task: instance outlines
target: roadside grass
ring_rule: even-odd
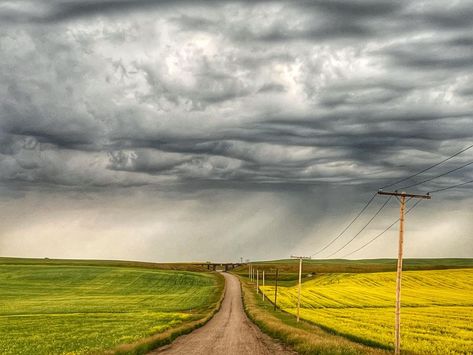
[[[450,270],[409,271],[403,272],[402,306],[402,348],[404,352],[438,354],[465,354],[473,352],[473,283],[473,269],[452,269]],[[330,274],[321,274],[302,284],[301,305],[301,317],[328,330],[364,344],[393,349],[394,328],[395,272],[390,272],[356,274],[352,273]],[[285,287],[278,287],[278,307],[289,313],[296,315],[297,287],[293,286]],[[272,297],[275,286],[269,285],[262,288],[267,295]]]
[[[129,267],[106,266],[107,262],[102,262],[101,266],[65,265],[0,263],[0,335],[0,354],[74,354],[101,353],[142,354],[157,346],[167,344],[179,335],[187,333],[206,322],[219,306],[224,286],[223,276],[213,273],[202,273]]]
[[[353,342],[343,337],[328,332],[313,324],[303,321],[297,323],[294,316],[279,309],[273,310],[273,304],[267,300],[263,301],[261,294],[256,295],[254,284],[250,283],[246,278],[240,277],[242,288],[242,294],[245,311],[250,319],[264,332],[289,346],[300,354],[325,354],[329,355],[354,354],[387,354],[388,352],[384,350],[370,347]]]

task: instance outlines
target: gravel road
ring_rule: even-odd
[[[206,325],[185,336],[181,336],[172,343],[164,347],[155,350],[149,354],[184,354],[188,355],[199,354],[203,354],[207,355],[214,354],[237,355],[249,354],[253,355],[296,354],[288,350],[268,336],[260,331],[247,317],[244,311],[241,296],[240,282],[236,276],[226,273],[222,273],[226,281],[226,287],[225,296],[219,311]]]

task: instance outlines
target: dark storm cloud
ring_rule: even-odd
[[[420,14],[420,18],[426,23],[430,25],[435,28],[441,27],[447,29],[456,29],[467,28],[473,26],[473,9],[468,1],[461,1],[463,2],[458,2],[454,5],[445,7],[445,11],[441,11],[441,9],[437,9],[437,11],[433,11],[430,9],[426,9],[425,13]]]
[[[155,94],[164,96],[169,100],[177,104],[181,96],[193,102],[195,108],[199,109],[209,104],[215,104],[247,95],[251,93],[242,81],[229,73],[215,71],[215,69],[210,68],[208,63],[204,62],[194,73],[197,82],[194,86],[198,86],[200,90],[173,87],[173,84],[170,85],[164,84],[159,75],[152,67],[144,67],[140,68],[146,73],[146,78],[150,86],[154,88]]]
[[[473,135],[470,74],[473,64],[470,11],[464,1],[446,9],[436,2],[424,7],[408,2],[332,1],[309,1],[294,3],[279,1],[241,1],[192,3],[184,1],[70,1],[9,3],[0,10],[0,15],[16,23],[2,35],[1,76],[1,148],[4,180],[93,186],[143,184],[172,184],[182,180],[205,180],[291,183],[357,180],[375,186],[387,177],[371,173],[387,169],[395,175],[414,171],[426,157],[441,157],[467,144]],[[401,163],[395,159],[405,154],[419,155]],[[86,172],[79,178],[74,174],[82,165]],[[36,142],[32,150],[19,142]],[[129,19],[123,14],[131,12],[139,17]],[[20,21],[30,21],[21,29]]]
[[[419,86],[412,82],[400,82],[393,78],[393,80],[389,80],[383,79],[382,81],[372,80],[349,81],[327,87],[318,99],[321,104],[329,108],[336,108],[345,105],[361,105],[369,103],[374,104],[384,104],[396,100],[401,99],[407,95],[413,90]]]
[[[133,11],[140,11],[172,6],[193,6],[195,2],[188,0],[94,0],[79,1],[75,0],[54,0],[52,1],[39,1],[33,2],[40,7],[34,8],[29,7],[30,3],[26,1],[26,5],[6,6],[1,15],[6,20],[14,21],[34,20],[45,22],[54,22],[95,15],[103,15]],[[348,3],[337,1],[315,1],[302,1],[295,5],[305,9],[315,8],[335,17],[346,18],[356,17],[361,18],[390,15],[402,9],[401,3],[381,3],[374,1],[355,1]],[[285,1],[253,0],[234,0],[224,1],[207,0],[199,2],[199,5],[213,6],[217,4],[239,4],[243,5],[279,3],[284,5]],[[429,17],[431,21],[443,23],[450,23],[449,18],[445,16],[438,17],[434,14]],[[37,11],[43,7],[42,13]]]
[[[471,70],[473,67],[473,46],[468,44],[472,39],[463,37],[451,40],[444,43],[436,41],[428,42],[416,42],[405,45],[398,46],[384,50],[381,54],[387,56],[392,63],[402,68],[422,69],[431,70]]]
[[[4,20],[10,22],[25,22],[30,21],[47,23],[50,22],[57,22],[100,14],[107,14],[133,10],[138,11],[157,6],[169,5],[172,1],[162,0],[137,0],[130,1],[126,0],[82,1],[68,1],[55,0],[51,1],[36,1],[37,8],[21,7],[7,8],[0,16]]]
[[[378,187],[429,166],[472,144],[473,130],[473,22],[472,6],[467,0],[448,4],[444,1],[262,1],[41,0],[35,1],[3,1],[0,7],[0,185],[1,204],[0,255],[58,256],[176,260],[214,259],[216,249],[220,258],[231,260],[237,255],[253,258],[286,257],[289,251],[304,252],[328,239]],[[471,250],[459,250],[444,231],[457,230],[466,241],[471,233],[471,212],[457,213],[453,203],[438,208],[425,204],[424,220],[447,222],[414,236],[420,255],[471,256]],[[423,192],[473,179],[473,168],[469,166],[416,188]],[[472,161],[472,149],[408,183],[418,182]],[[466,184],[442,198],[471,211]],[[386,247],[376,246],[363,256],[392,256]],[[391,210],[380,218],[380,228],[396,216]]]
[[[398,13],[402,10],[404,1],[391,2],[367,1],[354,1],[347,3],[343,1],[320,1],[316,0],[314,1],[303,1],[301,7],[308,7],[313,6],[335,16],[345,18],[355,17],[364,18],[370,18],[378,16],[389,16]]]

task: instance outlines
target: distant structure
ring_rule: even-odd
[[[216,271],[217,267],[222,267],[226,273],[226,271],[227,271],[243,265],[245,264],[243,263],[213,263],[209,261],[207,261],[207,262],[203,264],[198,264],[205,267],[206,265],[207,267],[207,269],[210,270]]]

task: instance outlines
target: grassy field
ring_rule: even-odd
[[[407,271],[403,273],[402,312],[402,344],[403,350],[415,353],[444,354],[464,354],[473,352],[473,277],[473,269],[449,269],[451,270]],[[394,334],[394,308],[395,272],[382,272],[380,273],[347,273],[319,274],[303,284],[301,302],[301,317],[326,329],[362,343],[392,350]],[[295,286],[279,287],[278,298],[278,307],[289,313],[296,314],[297,290]],[[272,299],[274,292],[274,286],[264,286],[264,292]]]
[[[105,266],[95,266],[73,265],[50,265],[43,263],[13,263],[9,260],[0,265],[0,339],[0,354],[80,354],[110,349],[124,343],[133,343],[139,340],[184,324],[198,321],[208,316],[213,310],[220,297],[223,285],[220,275],[214,274],[127,267]]]
[[[60,265],[71,266],[75,265],[80,266],[96,266],[133,267],[166,270],[197,271],[195,272],[208,271],[207,265],[203,261],[202,264],[195,263],[159,263],[135,261],[117,260],[73,259],[61,259],[39,258],[24,258],[4,257],[0,257],[0,264],[23,265]]]
[[[309,355],[317,354],[332,355],[351,355],[368,354],[372,355],[389,354],[386,350],[373,348],[350,340],[338,335],[330,333],[311,323],[302,321],[297,323],[294,316],[278,309],[274,310],[272,304],[266,300],[263,301],[261,295],[255,293],[255,285],[251,283],[245,278],[241,278],[243,295],[244,307],[247,314],[252,321],[264,332],[288,345],[300,354]]]
[[[309,279],[311,274],[326,273],[368,273],[390,271],[396,271],[396,267],[397,259],[375,259],[353,260],[338,259],[328,260],[304,260],[304,264],[303,268],[305,281]],[[403,270],[436,270],[460,268],[473,268],[473,259],[469,258],[420,259],[412,259],[406,258],[403,263]],[[286,260],[281,260],[252,262],[254,269],[265,270],[267,275],[268,280],[272,280],[276,268],[279,270],[280,280],[285,281],[296,281],[298,277],[299,260],[289,259]],[[237,268],[236,272],[241,276],[248,276],[248,266]]]

